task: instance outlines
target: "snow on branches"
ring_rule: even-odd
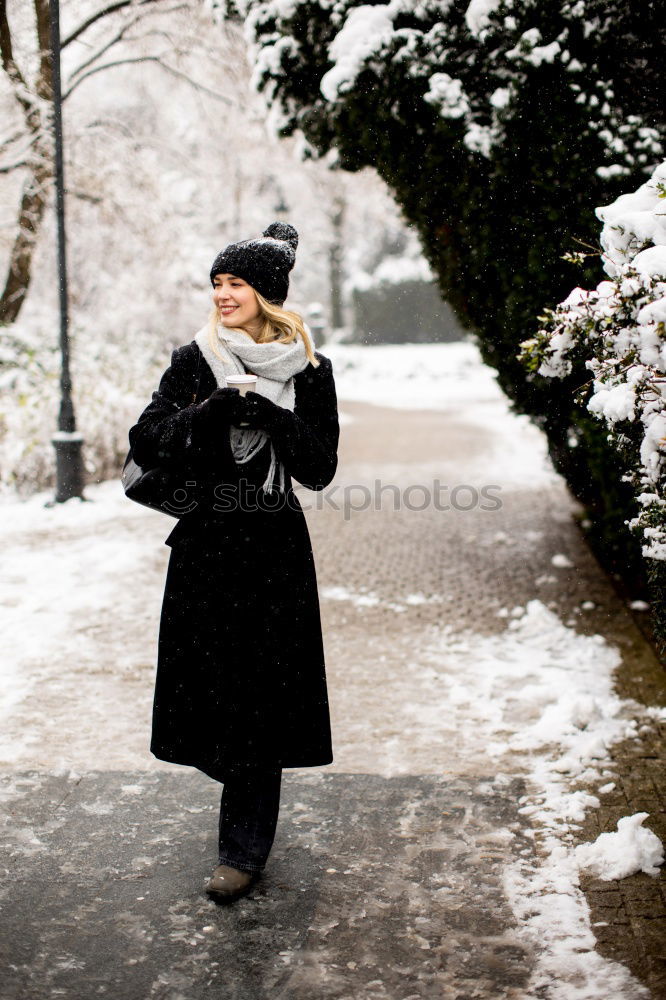
[[[617,29],[616,5],[593,0],[475,0],[390,0],[366,5],[355,0],[207,0],[221,18],[240,15],[244,19],[254,84],[271,106],[271,121],[276,130],[290,133],[301,127],[297,82],[301,75],[309,81],[318,76],[318,87],[307,98],[333,117],[358,86],[365,70],[377,74],[393,92],[400,77],[418,82],[421,98],[443,118],[457,123],[466,148],[491,160],[494,149],[506,142],[512,117],[521,115],[521,96],[533,75],[549,66],[579,106],[587,127],[599,137],[603,154],[593,167],[603,179],[629,175],[638,164],[649,165],[665,153],[659,134],[647,118],[624,112],[610,76],[613,64],[606,66],[602,57]]]
[[[596,214],[604,224],[601,235],[602,258],[608,278],[591,291],[577,288],[553,310],[546,310],[544,325],[534,337],[522,343],[522,360],[540,375],[562,378],[571,373],[574,364],[582,362],[593,376],[580,390],[581,401],[586,400],[587,410],[607,423],[610,438],[625,463],[625,480],[635,485],[641,514],[626,523],[643,536],[643,556],[666,561],[666,160],[636,192],[620,196],[612,204],[597,209]]]

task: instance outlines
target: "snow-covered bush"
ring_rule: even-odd
[[[155,339],[140,336],[141,331],[128,325],[120,330],[107,320],[98,323],[93,335],[77,321],[71,328],[73,393],[77,423],[84,436],[83,456],[87,481],[94,482],[117,476],[128,447],[127,432],[145,405],[165,362],[165,351]],[[48,309],[29,308],[0,338],[0,492],[26,494],[54,485],[55,455],[51,440],[55,430],[60,396],[60,356],[55,344],[53,313]]]
[[[622,466],[623,478],[634,486],[640,511],[626,523],[640,535],[643,556],[649,560],[666,561],[666,160],[637,191],[619,196],[612,204],[596,209],[603,226],[601,234],[602,258],[607,277],[592,290],[577,288],[555,308],[545,310],[543,325],[534,337],[522,343],[522,358],[532,369],[549,378],[565,378],[582,363],[592,376],[578,391],[579,402],[606,424],[610,441]]]

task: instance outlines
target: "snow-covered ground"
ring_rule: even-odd
[[[514,775],[524,776],[529,790],[519,808],[534,826],[543,847],[540,863],[507,861],[504,880],[506,893],[524,935],[540,956],[527,996],[569,1000],[633,999],[649,995],[623,967],[596,954],[586,903],[577,886],[579,865],[596,865],[596,871],[615,871],[618,849],[632,860],[622,871],[652,870],[659,861],[659,845],[646,834],[645,817],[634,817],[611,839],[585,849],[573,849],[576,826],[588,808],[596,808],[613,781],[608,749],[654,719],[656,712],[617,698],[612,681],[621,656],[601,635],[579,635],[535,596],[522,607],[504,608],[505,631],[491,637],[445,625],[425,627],[393,688],[379,696],[378,705],[400,705],[401,735],[387,738],[382,759],[395,761],[397,770],[407,774],[425,750],[454,770],[456,752],[500,785]],[[117,481],[88,488],[90,500],[45,508],[46,494],[1,504],[0,534],[5,572],[0,583],[0,608],[4,642],[0,712],[0,762],[9,770],[161,769],[147,752],[154,652],[161,594],[160,581],[170,550],[160,546],[172,522],[127,502]],[[345,400],[360,400],[391,407],[446,410],[454,420],[475,425],[502,451],[502,466],[521,489],[540,489],[556,475],[548,469],[544,439],[526,420],[513,414],[471,343],[379,347],[331,346],[345,434],[357,425],[345,415]],[[339,586],[322,588],[321,599],[371,609],[381,599],[371,591],[360,593]],[[394,606],[397,631],[410,607],[439,599],[412,592]],[[348,718],[336,736],[340,744],[359,725],[361,719]],[[596,787],[596,795],[574,789],[579,780]],[[512,839],[509,829],[496,834]]]
[[[338,392],[341,399],[362,401],[400,409],[445,411],[454,420],[471,426],[494,446],[485,451],[482,464],[476,466],[470,457],[465,467],[468,478],[491,477],[507,486],[536,488],[555,482],[557,477],[549,460],[545,438],[526,415],[512,413],[491,369],[481,362],[478,348],[470,341],[439,344],[382,345],[370,347],[338,344],[326,345],[321,349],[332,359]]]
[[[439,344],[379,345],[368,347],[340,344],[326,344],[320,348],[333,362],[339,398],[408,409],[440,409],[463,410],[466,415],[486,409],[489,404],[507,414],[506,398],[497,385],[493,370],[480,362],[479,351],[470,340]]]

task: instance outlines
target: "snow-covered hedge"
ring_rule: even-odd
[[[622,0],[411,0],[392,0],[369,4],[353,0],[207,0],[222,19],[239,16],[244,20],[255,87],[263,92],[271,109],[271,125],[276,131],[302,129],[307,141],[316,122],[312,110],[335,118],[367,79],[376,75],[392,96],[405,76],[414,84],[409,97],[429,104],[441,119],[454,123],[465,148],[488,159],[510,139],[512,121],[523,112],[523,101],[535,71],[552,66],[551,81],[564,74],[565,83],[586,119],[587,127],[600,137],[599,162],[590,165],[600,178],[630,174],[637,162],[646,164],[663,150],[663,136],[652,122],[651,105],[643,103],[644,115],[627,109],[612,77],[643,30],[642,47],[650,36],[652,12],[632,13]],[[314,144],[304,143],[303,152],[318,155],[319,142],[313,134]],[[640,71],[643,78],[656,70],[646,59]],[[623,36],[638,28],[639,34],[627,45]],[[304,110],[301,99],[307,89],[310,107]]]
[[[589,411],[607,424],[609,438],[623,464],[624,478],[635,486],[640,512],[626,523],[640,534],[645,558],[666,561],[666,160],[657,167],[649,180],[632,193],[622,195],[611,204],[596,210],[603,224],[601,235],[603,265],[608,278],[589,291],[578,287],[553,310],[545,310],[545,323],[534,337],[522,343],[522,358],[541,375],[560,379],[570,374],[574,365],[582,361],[591,374],[590,382],[581,388],[579,397]]]

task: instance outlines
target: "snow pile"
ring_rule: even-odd
[[[114,759],[110,767],[144,767],[155,625],[159,614],[160,591],[151,582],[151,568],[165,556],[159,551],[159,533],[163,539],[165,516],[128,502],[118,479],[86,487],[87,503],[75,498],[47,509],[44,504],[53,494],[35,494],[23,502],[14,499],[1,501],[0,543],[3,553],[3,573],[0,582],[0,623],[6,652],[0,671],[0,762],[40,769],[69,766],[77,753],[79,762]],[[137,641],[126,641],[134,628]]]
[[[610,745],[637,734],[635,715],[644,713],[639,705],[622,701],[614,692],[613,675],[622,658],[600,635],[580,635],[562,623],[557,616],[537,598],[508,612],[507,631],[499,639],[462,636],[445,627],[422,656],[425,663],[438,667],[430,697],[433,713],[441,712],[441,706],[446,704],[451,724],[470,751],[481,745],[499,768],[516,767],[519,755],[535,790],[522,804],[521,811],[542,827],[549,850],[559,846],[562,835],[572,831],[583,818],[586,810],[600,806],[597,796],[571,788],[573,780],[590,783],[601,779]],[[429,711],[419,704],[418,713]]]
[[[538,44],[541,40],[541,32],[536,28],[530,28],[522,34],[517,45],[506,53],[507,58],[530,63],[534,66],[540,66],[543,62],[552,63],[561,52],[561,46],[557,40],[545,45]]]
[[[623,965],[606,958],[596,952],[596,939],[590,925],[588,904],[578,888],[578,868],[572,855],[564,846],[559,846],[535,870],[532,866],[516,863],[507,870],[504,877],[504,887],[515,917],[523,926],[523,934],[538,951],[538,963],[522,996],[526,998],[546,997],[550,1000],[607,1000],[614,998],[625,1000],[650,1000],[650,991],[639,983]]]
[[[381,602],[379,596],[374,592],[355,592],[344,586],[340,585],[333,585],[321,589],[320,596],[325,599],[339,601],[349,601],[359,608],[378,606]]]
[[[496,381],[494,370],[484,365],[477,347],[469,340],[437,344],[363,345],[325,344],[322,351],[332,359],[338,397],[342,399],[357,400],[384,406],[413,409],[455,409],[458,413],[468,402],[471,409],[490,403],[508,405]]]
[[[498,115],[510,104],[509,100],[497,99],[497,88],[489,98],[489,112],[494,124],[488,125],[479,123],[472,109],[472,102],[461,79],[451,77],[448,73],[439,71],[431,75],[428,82],[428,90],[423,96],[424,101],[436,108],[441,118],[464,122],[463,144],[471,151],[481,153],[486,159],[491,157],[494,145],[500,141],[503,136]],[[505,88],[507,95],[511,94],[510,88]]]
[[[666,161],[657,167],[649,180],[635,191],[620,196],[610,205],[597,208],[596,215],[604,223],[600,240],[604,253],[603,262],[606,273],[612,278],[620,277],[624,266],[631,263],[639,272],[661,277],[666,276],[664,265],[666,261],[666,210],[664,200],[666,196]]]
[[[436,718],[446,714],[443,738],[451,741],[451,732],[472,758],[483,751],[493,759],[496,773],[524,773],[529,790],[519,803],[519,810],[538,829],[542,858],[511,862],[503,874],[504,888],[522,934],[536,951],[537,965],[525,995],[580,1000],[614,995],[633,1000],[650,996],[622,966],[597,955],[586,902],[579,888],[579,854],[574,849],[575,834],[587,811],[600,805],[597,795],[574,786],[596,784],[600,794],[609,788],[608,751],[616,742],[636,736],[639,723],[662,713],[619,698],[614,691],[613,676],[621,661],[620,654],[599,635],[579,635],[540,601],[531,599],[526,606],[501,610],[508,622],[505,634],[482,637],[445,627],[438,630],[425,652],[420,655],[424,687],[422,703],[407,707],[406,717],[430,733],[436,730]]]
[[[574,854],[577,865],[582,870],[586,870],[601,879],[607,881],[621,879],[639,872],[655,875],[659,874],[659,867],[664,861],[664,848],[659,836],[642,826],[649,814],[642,812],[620,819],[617,825],[617,831],[602,833],[594,843],[581,844],[575,848]]]
[[[610,438],[624,457],[629,453],[629,468],[625,478],[633,483],[641,510],[628,524],[643,536],[643,556],[665,561],[666,557],[666,201],[666,160],[636,192],[620,196],[613,204],[596,209],[604,225],[601,236],[605,269],[609,277],[590,292],[577,287],[555,310],[546,310],[547,324],[532,338],[522,343],[522,358],[528,363],[538,363],[539,375],[562,378],[571,373],[574,363],[583,363],[593,376],[591,388],[583,386],[579,399],[587,399],[587,409],[608,425]],[[633,431],[635,423],[641,424],[639,436]]]
[[[391,610],[396,613],[401,613],[407,610],[407,607],[434,603],[439,604],[443,602],[442,596],[438,594],[427,596],[421,592],[411,593],[397,601],[391,601],[383,600],[375,591],[369,590],[362,585],[357,592],[341,585],[334,585],[320,588],[320,597],[325,600],[350,602],[353,606],[361,610],[367,607],[380,607]]]

